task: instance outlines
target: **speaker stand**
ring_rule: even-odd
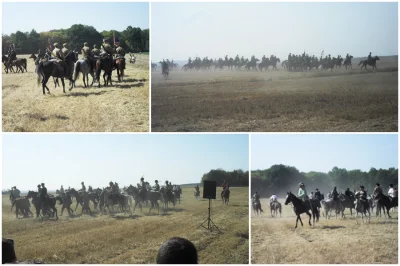
[[[208,217],[208,218],[200,224],[197,228],[202,227],[205,229],[210,230],[208,231],[213,231],[213,228],[216,228],[220,233],[221,231],[215,224],[212,220],[211,217],[211,199],[209,199]],[[207,223],[207,226],[204,224]]]

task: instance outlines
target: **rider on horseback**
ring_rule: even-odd
[[[86,43],[85,41],[84,46],[82,49],[82,53],[84,60],[87,60],[88,65],[92,66],[91,67],[91,70],[94,71],[95,67],[95,62],[94,57],[91,51],[90,46],[89,48],[87,41]]]
[[[155,180],[155,185],[153,186],[154,190],[155,191],[159,191],[160,189],[160,185],[158,184],[158,180]]]
[[[338,195],[339,195],[336,189],[336,188],[335,186],[331,193],[333,200],[336,201],[338,200]]]
[[[352,192],[351,192],[349,188],[347,188],[344,194],[345,194],[345,196],[349,198],[353,198],[354,196]]]
[[[393,198],[397,197],[397,195],[395,195],[395,191],[393,187],[393,184],[390,184],[389,186],[388,195]]]
[[[229,189],[229,185],[227,181],[226,183],[226,180],[224,180],[222,186],[223,189],[221,193],[221,197],[222,197],[224,192],[225,192],[226,189]]]
[[[370,52],[367,59],[367,62],[370,62],[372,58],[371,52]]]
[[[315,194],[314,192],[314,197],[319,200],[320,200],[322,196],[318,188],[317,187]]]
[[[81,182],[82,188],[78,191],[81,192],[85,192],[86,190],[86,188],[83,181]]]
[[[278,197],[274,194],[270,197],[270,204],[273,202],[277,202],[278,201]]]
[[[308,197],[305,187],[304,183],[300,182],[302,183],[299,183],[298,198],[304,201],[305,202],[308,198]]]
[[[7,62],[8,64],[12,62],[12,61],[17,59],[16,55],[15,46],[14,44],[10,44],[9,47],[8,56],[8,60]]]
[[[41,187],[39,196],[41,204],[42,213],[44,214],[45,212],[45,201],[48,195],[47,194],[47,188],[46,188],[44,183],[41,183]]]
[[[93,45],[92,54],[95,56],[99,56],[100,55],[100,51],[97,47],[96,49],[96,44]]]
[[[376,187],[374,189],[373,194],[373,198],[374,200],[378,200],[381,196],[383,193],[382,188],[381,188],[379,183],[376,183]]]
[[[139,193],[142,197],[142,199],[146,199],[147,190],[146,189],[146,182],[144,181],[144,177],[142,176],[140,180],[140,188]]]
[[[363,185],[361,185],[360,188],[360,190],[355,193],[355,197],[359,198],[360,200],[364,205],[365,209],[369,208],[368,207],[367,192],[366,190],[365,192],[365,189]]]

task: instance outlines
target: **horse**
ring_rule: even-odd
[[[181,189],[176,187],[176,188],[173,189],[173,194],[174,192],[179,203],[180,205],[180,195],[182,194],[182,190]]]
[[[341,212],[342,208],[341,202],[339,199],[335,200],[333,198],[329,198],[321,201],[321,203],[323,206],[325,211],[325,215],[326,219],[329,219],[330,215],[330,213],[333,209],[335,212],[335,216],[337,220],[337,215]]]
[[[352,70],[352,65],[351,60],[353,57],[354,56],[351,56],[347,57],[344,61],[343,66],[345,66],[346,70],[349,66]]]
[[[224,189],[221,193],[221,195],[222,203],[228,205],[229,201],[229,197],[231,193],[228,187]]]
[[[261,214],[263,211],[261,207],[261,202],[258,200],[253,200],[252,205],[254,213],[254,214],[259,215],[260,215],[261,218]]]
[[[162,67],[162,75],[163,75],[165,79],[167,79],[169,74],[169,68],[168,64],[164,63],[160,61],[160,63]]]
[[[319,219],[319,213],[315,203],[316,203],[315,200],[310,200],[310,202],[311,206],[306,206],[304,202],[300,199],[290,192],[288,192],[287,195],[286,199],[284,204],[287,205],[290,203],[294,204],[293,205],[293,209],[296,215],[297,216],[295,229],[297,228],[298,222],[299,221],[300,221],[303,228],[303,223],[300,216],[302,213],[306,213],[309,217],[309,225],[312,226],[311,221],[311,215],[309,211],[311,208],[313,219],[313,224],[315,224],[315,218]]]
[[[26,73],[27,71],[27,62],[26,58],[18,58],[9,62],[4,63],[6,64],[8,68],[12,68],[14,65],[17,69],[17,74],[20,70],[23,74],[24,72],[24,68]]]
[[[23,217],[27,217],[29,216],[29,212],[33,217],[33,214],[30,210],[30,203],[28,199],[29,198],[23,197],[25,198],[18,198],[13,201],[13,206],[15,203],[16,209],[16,217],[18,220],[18,213],[20,212],[25,216]]]
[[[89,73],[92,77],[92,82],[90,86],[94,86],[93,85],[95,79],[94,74],[94,72],[88,60],[78,60],[75,64],[74,68],[73,87],[75,87],[75,83],[77,79],[78,77],[79,79],[79,73],[82,72],[83,76],[83,78],[84,88],[89,87]],[[86,79],[87,83],[85,81]]]
[[[164,188],[166,187],[161,187],[160,191],[163,195],[164,199],[164,206],[165,210],[168,210],[168,202],[171,202],[173,205],[175,211],[176,199],[176,194],[171,191]]]
[[[34,205],[36,209],[36,217],[37,219],[40,215],[40,210],[42,210],[42,221],[45,214],[46,216],[46,214],[50,217],[54,217],[55,214],[58,221],[57,207],[56,209],[55,205],[56,207],[56,200],[53,196],[49,196],[45,198],[43,203],[41,200],[38,196],[39,193],[34,191],[29,191],[26,197],[27,198],[31,198]]]
[[[59,196],[56,197],[56,198],[62,206],[61,213],[60,215],[62,216],[64,209],[67,209],[69,215],[71,216],[73,215],[73,211],[71,207],[72,203],[71,193],[69,192],[67,192],[63,194],[65,195]]]
[[[117,70],[118,81],[120,82],[122,81],[124,76],[125,62],[125,58],[121,57],[119,58],[114,59],[113,64],[114,64],[114,68],[118,69]]]
[[[381,59],[377,56],[374,57],[372,57],[369,61],[368,59],[364,60],[361,60],[359,64],[358,65],[359,67],[362,63],[361,70],[362,70],[364,66],[365,70],[367,70],[367,65],[372,66],[373,69],[377,69],[376,65],[376,61]]]
[[[83,207],[82,194],[73,188],[72,188],[66,193],[69,193],[72,198],[73,196],[76,200],[76,205],[75,212],[80,204],[82,208]],[[71,203],[72,205],[72,201],[71,199]]]
[[[126,208],[127,204],[129,207],[129,211],[132,215],[131,207],[132,203],[132,198],[128,195],[114,193],[110,193],[107,189],[104,189],[100,195],[100,202],[99,204],[101,212],[104,213],[105,207],[107,207],[110,213],[114,213],[114,205],[119,205],[125,213],[126,212]],[[111,210],[113,211],[110,211],[110,205],[111,206]]]
[[[108,86],[109,83],[112,87],[112,79],[111,79],[113,68],[113,59],[109,57],[100,57],[96,62],[96,79],[98,82],[98,86],[100,89],[100,75],[102,70],[104,71],[103,78],[104,82],[104,86]],[[105,76],[107,75],[107,81],[105,77]]]
[[[276,201],[274,201],[270,203],[270,207],[271,217],[277,217],[278,212],[278,210],[281,218],[282,209],[282,206],[280,202]]]
[[[157,64],[153,63],[151,63],[151,68],[152,70],[156,70],[157,68]]]
[[[366,202],[367,207],[365,206],[365,202],[363,202],[358,198],[357,197],[355,205],[356,215],[356,224],[358,224],[358,213],[361,213],[362,219],[363,222],[364,218],[364,213],[366,217],[366,212],[368,212],[368,222],[370,222],[370,216],[371,216],[370,212],[370,208],[368,202]]]
[[[342,218],[346,217],[345,216],[344,212],[347,207],[348,209],[349,207],[351,216],[352,216],[352,209],[356,208],[355,207],[354,201],[354,197],[348,197],[346,196],[342,193],[340,193],[338,197],[341,202],[341,207]]]
[[[37,81],[39,85],[41,77],[42,79],[42,85],[43,95],[45,95],[45,87],[50,95],[50,91],[46,84],[51,76],[61,78],[62,83],[63,87],[63,91],[65,94],[65,88],[64,77],[70,80],[71,84],[70,91],[72,88],[73,82],[72,75],[73,67],[75,62],[77,58],[75,53],[71,51],[65,58],[65,63],[68,67],[68,71],[65,71],[65,66],[61,64],[57,63],[57,60],[53,60],[42,62],[40,62],[37,68]]]
[[[390,212],[390,208],[395,207],[393,203],[394,203],[390,198],[390,197],[383,194],[382,193],[378,199],[375,199],[377,208],[376,213],[377,216],[381,214],[381,212],[382,208],[385,216],[386,218],[385,209],[389,219],[390,217],[391,219]]]

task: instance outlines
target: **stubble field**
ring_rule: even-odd
[[[125,263],[138,264],[155,263],[157,252],[160,245],[169,238],[177,236],[186,238],[193,242],[198,251],[200,263],[209,264],[248,264],[249,258],[248,187],[243,188],[231,188],[231,198],[228,206],[223,205],[220,199],[212,202],[212,219],[222,232],[210,232],[202,228],[196,228],[207,218],[208,208],[208,200],[198,199],[193,196],[194,188],[184,188],[181,203],[176,205],[176,211],[170,209],[166,215],[159,215],[153,210],[151,215],[147,214],[148,208],[143,206],[143,214],[137,209],[132,217],[121,214],[114,216],[97,214],[92,217],[85,214],[72,218],[67,217],[67,211],[56,221],[31,218],[15,219],[15,212],[10,212],[10,202],[7,196],[3,196],[2,215],[3,237],[14,239],[15,243],[16,253],[18,260],[42,260],[48,263],[72,263],[76,264],[87,263],[95,264],[100,263],[114,264]],[[57,204],[59,212],[62,208]],[[78,207],[78,215],[82,209]],[[30,209],[34,212],[34,206]]]
[[[171,71],[167,80],[163,78],[159,68],[152,72],[152,131],[164,131],[175,132],[196,131],[251,132],[255,131],[270,132],[274,131],[283,132],[324,132],[338,131],[355,132],[398,131],[398,58],[394,57],[381,57],[377,64],[379,71],[361,71],[357,65],[360,59],[353,59],[353,69],[345,70],[344,68],[321,72],[289,72],[283,69],[265,72],[233,71]]]
[[[54,88],[53,78],[49,80],[48,84],[51,94],[42,95],[42,86],[37,84],[37,77],[33,60],[27,55],[18,56],[18,58],[27,58],[28,72],[15,74],[2,72],[2,100],[3,108],[2,113],[3,131],[8,132],[149,132],[149,55],[137,55],[136,64],[130,64],[127,56],[124,82],[118,82],[116,70],[112,74],[113,86],[104,87],[102,81],[101,88],[94,87],[83,89],[82,73],[76,83],[76,87],[72,91],[68,91],[70,81],[66,81],[66,93],[62,93],[62,87]],[[89,74],[90,84],[92,79]]]

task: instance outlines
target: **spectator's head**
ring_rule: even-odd
[[[2,264],[8,263],[12,263],[17,261],[14,248],[14,241],[10,239],[7,239],[3,238],[2,241]]]
[[[197,251],[193,243],[186,239],[178,237],[174,237],[169,239],[161,245],[157,255],[157,264],[198,264],[198,258]]]

